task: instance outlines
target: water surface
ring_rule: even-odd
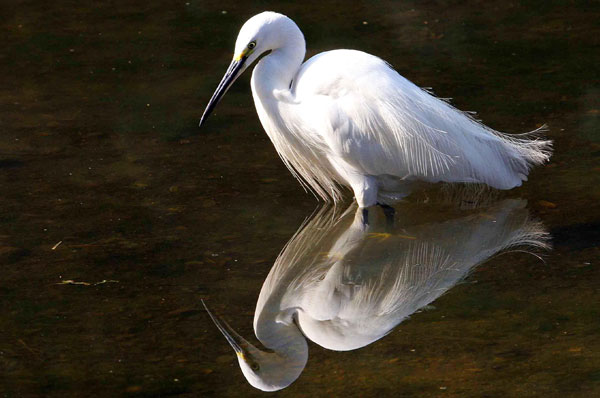
[[[524,397],[588,397],[600,394],[600,207],[600,153],[599,6],[593,2],[377,2],[255,3],[182,1],[60,2],[22,1],[1,5],[0,26],[4,39],[0,65],[0,248],[2,313],[0,321],[0,393],[7,397],[226,396],[264,396],[245,381],[232,351],[201,306],[200,298],[254,344],[252,322],[261,287],[281,250],[319,204],[287,172],[259,124],[251,100],[248,73],[234,85],[201,132],[196,127],[202,111],[229,62],[237,30],[248,17],[268,8],[291,16],[305,33],[309,55],[333,48],[356,48],[383,57],[415,84],[430,87],[463,110],[476,110],[489,126],[511,133],[525,132],[547,122],[556,150],[550,163],[533,171],[525,185],[498,198],[527,201],[527,211],[552,234],[554,249],[542,258],[516,252],[494,257],[472,270],[470,276],[431,304],[435,308],[412,315],[383,338],[355,351],[335,352],[309,342],[309,361],[298,380],[278,394],[287,396]],[[418,192],[404,203],[422,222],[451,216],[447,207],[422,206],[427,194]]]

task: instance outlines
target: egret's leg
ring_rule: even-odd
[[[390,231],[393,229],[394,225],[394,219],[395,211],[394,207],[384,204],[378,202],[377,204],[381,207],[384,213],[386,220],[386,228]]]
[[[369,224],[368,217],[368,210],[367,208],[363,208],[361,209],[362,217],[362,222],[364,230],[366,230]]]
[[[347,183],[353,190],[357,203],[361,209],[373,206],[377,203],[378,186],[377,181],[374,177],[362,174],[342,159],[338,158],[329,158],[330,162],[337,172]]]
[[[365,208],[373,206],[377,203],[377,183],[374,177],[360,175],[356,175],[353,183],[350,184],[354,192],[356,200],[360,208]]]

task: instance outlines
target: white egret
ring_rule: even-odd
[[[530,220],[523,200],[505,200],[488,209],[454,219],[415,225],[406,221],[410,214],[403,218],[403,224],[391,233],[383,233],[387,228],[379,216],[365,231],[361,212],[352,205],[341,217],[338,209],[325,207],[294,235],[277,259],[262,287],[255,310],[254,325],[256,336],[267,350],[258,349],[239,336],[231,327],[211,314],[212,319],[236,351],[240,367],[250,384],[261,390],[272,391],[284,388],[299,377],[308,359],[307,338],[327,349],[342,351],[358,349],[380,339],[411,314],[432,302],[465,277],[471,269],[502,250],[519,245],[545,247],[547,235],[540,223]]]
[[[249,19],[242,27],[236,41],[233,60],[209,102],[200,121],[201,126],[227,90],[249,65],[262,56],[252,74],[251,87],[259,119],[284,163],[300,182],[326,201],[341,199],[341,186],[351,186],[359,206],[363,208],[377,204],[391,204],[404,196],[407,185],[416,180],[431,182],[463,182],[484,183],[497,189],[512,189],[526,180],[531,167],[547,161],[551,153],[551,141],[540,138],[544,127],[525,134],[509,135],[493,130],[405,79],[380,58],[363,52],[351,50],[337,50],[320,53],[304,63],[305,41],[302,32],[290,18],[274,12],[263,12]]]

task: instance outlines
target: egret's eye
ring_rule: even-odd
[[[254,49],[256,47],[256,43],[257,42],[253,41],[249,43],[247,47],[249,48],[247,49]]]
[[[251,369],[254,371],[258,371],[260,368],[259,364],[257,363],[252,363],[251,365]]]

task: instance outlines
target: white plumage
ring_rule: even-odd
[[[318,54],[304,63],[305,41],[300,29],[286,16],[271,12],[264,12],[253,17],[244,24],[237,38],[234,60],[212,98],[201,120],[201,124],[236,78],[254,61],[266,52],[271,52],[259,61],[252,74],[252,91],[259,118],[284,163],[297,178],[323,199],[337,201],[342,197],[341,186],[351,186],[360,207],[368,207],[378,203],[391,203],[404,195],[407,183],[414,181],[484,183],[498,189],[511,189],[526,179],[531,167],[547,161],[551,153],[551,141],[540,138],[544,127],[522,135],[508,135],[495,131],[408,81],[378,57],[355,50],[335,50]]]
[[[230,327],[224,328],[215,317],[217,325],[238,353],[240,367],[248,381],[257,388],[270,391],[286,387],[300,375],[308,359],[307,338],[327,349],[343,351],[356,349],[370,344],[388,334],[394,327],[421,308],[431,303],[467,276],[472,269],[500,251],[517,246],[545,248],[548,235],[541,224],[530,220],[523,200],[505,200],[489,208],[454,219],[435,219],[431,222],[413,224],[407,221],[386,234],[387,227],[381,218],[375,217],[366,230],[362,221],[362,212],[353,205],[342,214],[339,207],[324,208],[300,229],[281,252],[263,284],[257,303],[254,319],[255,336],[269,350],[261,350],[241,338]],[[422,219],[418,211],[413,219]],[[403,219],[409,219],[412,215],[408,214]]]

